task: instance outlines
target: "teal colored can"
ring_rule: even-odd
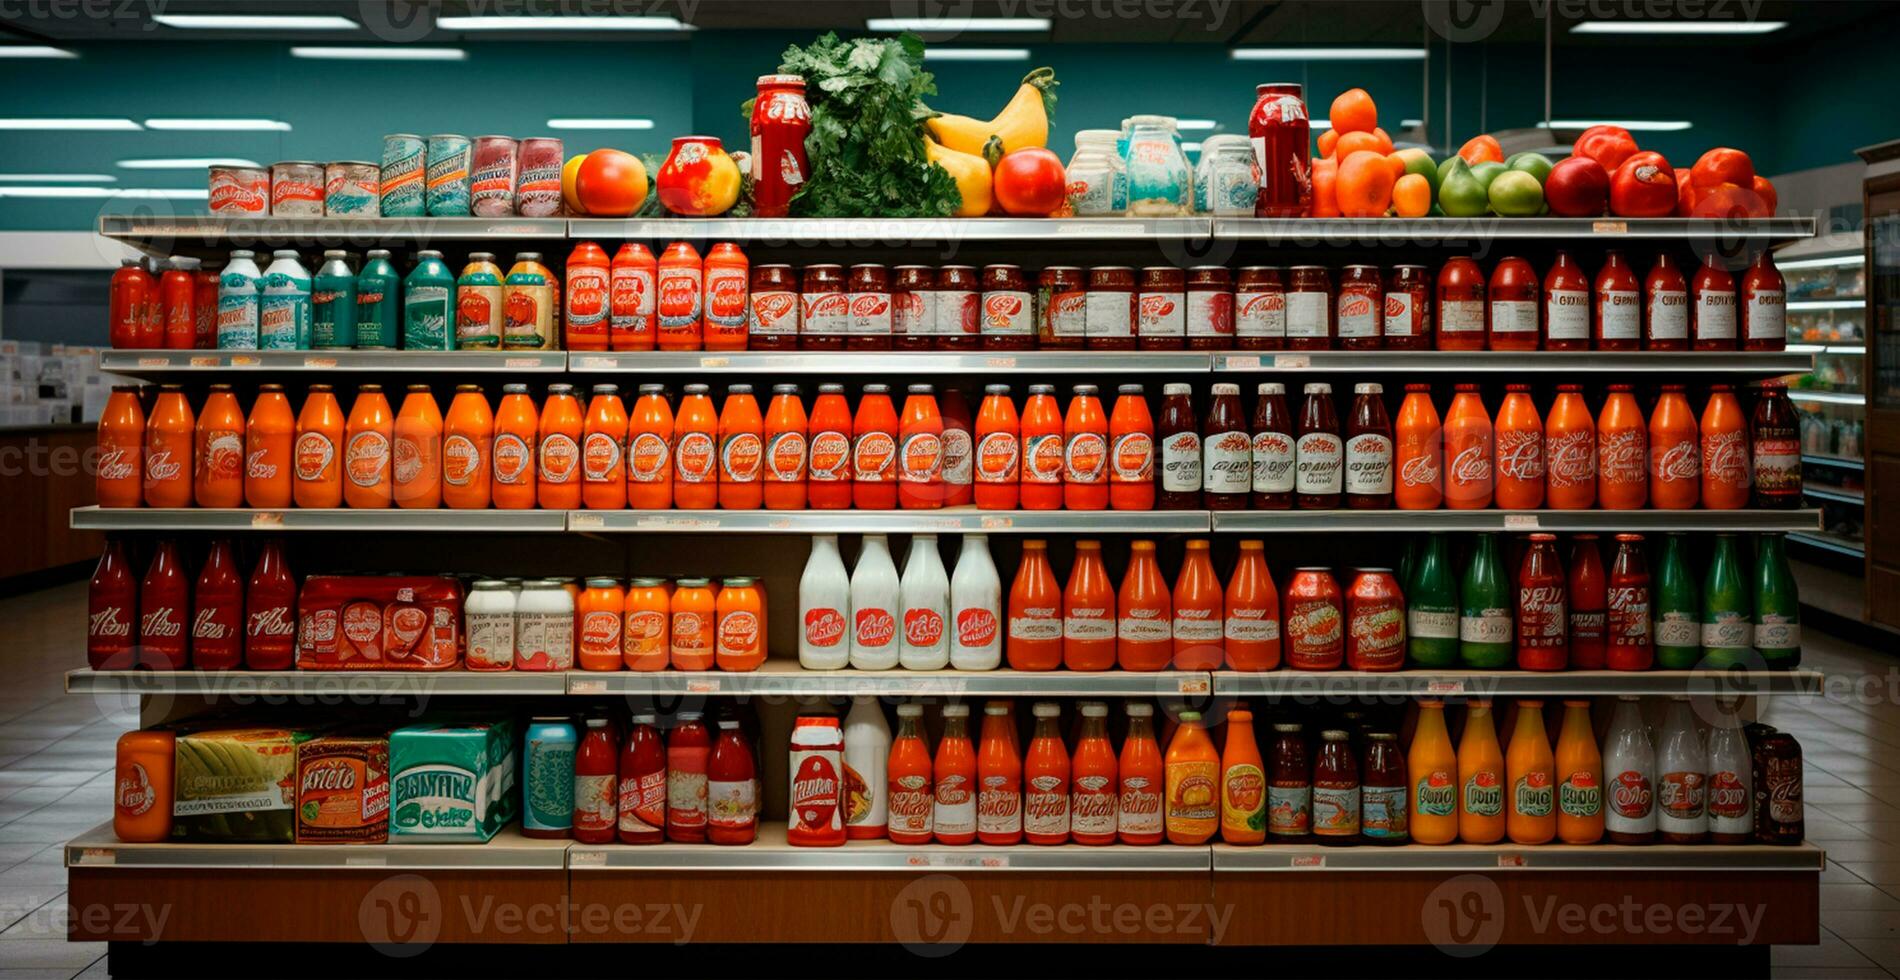
[[[403,282],[403,349],[441,351],[455,349],[455,338],[452,319],[455,278],[439,251],[427,250],[418,253],[418,263]]]
[[[578,741],[576,728],[569,719],[562,717],[537,717],[532,720],[525,736],[522,821],[523,835],[530,837],[568,837],[571,832],[574,802],[575,756]]]
[[[329,250],[324,253],[324,260],[313,278],[313,347],[319,349],[347,349],[357,346],[357,277],[348,266],[347,253],[341,250]]]
[[[355,321],[356,347],[360,349],[397,349],[401,333],[401,298],[403,283],[390,260],[390,251],[382,249],[368,251],[365,264],[356,279],[355,290],[356,314]]]

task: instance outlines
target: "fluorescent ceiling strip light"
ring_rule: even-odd
[[[145,126],[153,130],[182,131],[290,131],[292,127],[289,123],[280,120],[235,118],[169,118],[169,119],[145,119]]]
[[[912,31],[922,33],[961,32],[1030,32],[1051,30],[1052,20],[1045,18],[968,17],[961,18],[955,17],[932,18],[926,17],[905,17],[901,18],[870,18],[865,21],[866,30],[881,32]]]
[[[1229,54],[1233,60],[1256,61],[1375,61],[1424,60],[1427,54],[1423,48],[1296,48],[1243,48],[1234,48]]]
[[[431,61],[467,61],[468,54],[464,49],[445,47],[412,47],[400,46],[378,47],[318,46],[294,46],[289,50],[293,57],[311,59],[346,60]]]
[[[1184,152],[1199,152],[1202,148],[1202,142],[1184,142],[1180,145]]]
[[[1029,60],[1030,54],[1027,48],[925,48],[925,61],[958,61],[981,62],[1017,61]]]
[[[0,130],[77,131],[138,131],[143,128],[137,123],[129,119],[97,118],[0,118]]]
[[[1176,120],[1176,129],[1182,131],[1205,131],[1217,128],[1217,121],[1209,119],[1181,118]]]
[[[109,183],[116,182],[116,177],[103,174],[69,173],[0,173],[0,182],[39,183]]]
[[[243,158],[226,158],[206,157],[204,158],[132,158],[117,161],[115,165],[123,169],[146,170],[199,170],[214,166],[261,168],[263,165],[256,161]]]
[[[42,45],[0,45],[0,58],[56,58],[71,59],[79,57],[76,53],[68,50]]]
[[[1596,20],[1579,23],[1571,27],[1571,33],[1586,34],[1685,35],[1760,35],[1780,30],[1788,26],[1786,21],[1737,21],[1733,20],[1687,21]]]
[[[436,22],[440,29],[458,31],[489,30],[518,30],[586,31],[593,30],[656,31],[689,31],[697,29],[670,16],[478,16],[439,17]]]
[[[645,118],[556,118],[547,120],[547,126],[552,129],[569,130],[652,130],[655,125],[654,120]]]
[[[155,14],[153,20],[164,26],[182,29],[245,30],[357,30],[360,25],[355,21],[339,15],[291,15]]]
[[[1834,310],[1862,309],[1866,304],[1864,299],[1840,299],[1838,300],[1812,300],[1790,301],[1785,304],[1787,309],[1793,311]]]
[[[1858,266],[1864,264],[1864,255],[1854,255],[1787,261],[1776,260],[1777,269],[1794,269]]]
[[[1568,119],[1536,124],[1538,128],[1563,129],[1586,129],[1596,126],[1604,125],[1617,126],[1632,132],[1671,132],[1692,129],[1692,122],[1684,120],[1626,120]]]

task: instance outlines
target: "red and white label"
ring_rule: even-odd
[[[1034,323],[1032,297],[1027,291],[986,291],[981,296],[980,333],[985,336],[1026,336],[1034,334]]]
[[[1163,292],[1159,293],[1140,293],[1137,302],[1137,334],[1142,337],[1180,337],[1185,335],[1186,325],[1185,294],[1180,292]]]

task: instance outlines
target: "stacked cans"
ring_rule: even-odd
[[[345,160],[326,164],[306,161],[283,161],[268,168],[243,166],[214,166],[209,168],[209,210],[214,214],[256,217],[321,217],[325,216],[376,217],[379,213],[380,172],[376,164]]]
[[[447,133],[426,137],[398,132],[384,137],[380,163],[283,161],[269,167],[219,166],[209,167],[209,204],[211,213],[224,215],[298,217],[419,217],[506,216],[549,217],[563,214],[562,170],[565,162],[563,141],[557,138],[466,137]]]

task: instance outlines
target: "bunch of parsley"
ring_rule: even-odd
[[[813,127],[805,142],[811,175],[790,202],[793,216],[848,217],[947,217],[961,205],[961,196],[950,173],[927,160],[920,124],[933,113],[922,104],[922,97],[936,94],[933,74],[922,69],[924,44],[920,37],[907,33],[897,38],[860,38],[845,42],[829,32],[807,47],[791,46],[785,51],[778,71],[805,77]]]

